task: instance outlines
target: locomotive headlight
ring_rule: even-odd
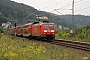
[[[51,32],[54,32],[54,30],[51,30]]]
[[[47,32],[47,30],[44,30],[44,32]]]

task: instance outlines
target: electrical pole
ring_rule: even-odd
[[[73,0],[72,7],[72,29],[74,29],[74,0]]]
[[[69,32],[73,35],[72,36],[74,35],[74,30],[73,32],[74,26],[74,0],[73,0],[72,5],[72,30]]]
[[[23,13],[22,17],[23,15],[22,21],[23,19],[22,24],[23,26],[24,24],[24,8],[23,6],[23,10],[22,13],[23,11],[22,15]],[[24,39],[24,36],[23,37]]]

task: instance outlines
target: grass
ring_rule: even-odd
[[[1,34],[0,43],[0,60],[86,60],[86,59],[90,60],[90,54],[83,54],[77,53],[73,51],[69,51],[67,47],[63,48],[59,46],[44,42],[38,41],[29,40],[25,38],[20,38],[9,35]]]

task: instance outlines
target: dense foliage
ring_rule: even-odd
[[[74,38],[74,40],[87,42],[90,42],[90,23],[85,27],[83,27],[75,29],[74,32],[73,36],[72,35],[70,32],[70,30],[57,30],[56,38],[61,39],[68,39],[72,40],[70,39]]]

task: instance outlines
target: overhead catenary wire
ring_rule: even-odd
[[[43,8],[41,9],[45,9],[48,8],[47,9],[53,6],[61,3],[65,1],[65,0],[62,1],[55,4],[53,4],[47,7]],[[61,7],[61,9],[66,7],[72,5],[72,1],[71,1],[65,5]],[[75,3],[78,3],[84,0],[78,0],[80,1],[76,1]],[[59,10],[59,9],[58,8],[58,10]]]
[[[65,14],[63,14],[55,9],[54,8],[55,11],[63,15]],[[66,17],[71,20],[71,18],[67,16],[64,17]]]
[[[44,8],[41,9],[45,9],[51,7],[55,5],[57,5],[66,1],[67,0],[63,0],[59,2],[51,5]]]
[[[88,3],[90,2],[90,0],[88,1],[86,1],[79,4],[77,4],[74,6],[79,6],[83,4]]]
[[[85,7],[87,8],[84,8],[74,11],[75,12],[83,10],[90,8],[90,7]]]
[[[55,10],[59,10],[68,6],[72,5],[73,4],[69,4],[73,1],[70,2],[63,6]]]
[[[73,4],[69,4],[70,2],[62,7],[61,7],[61,9],[60,8],[55,10],[71,10],[71,9],[62,9],[64,7],[64,8]],[[81,4],[84,4],[90,2],[90,1],[85,1],[86,2],[80,3],[81,1],[83,1],[83,0],[80,0],[74,3],[80,3],[81,3],[74,6],[80,6]],[[90,8],[90,7],[84,8],[83,9],[80,9],[73,12],[81,11],[81,10],[84,10]],[[69,5],[68,4],[69,4]]]
[[[78,1],[74,2],[77,3],[82,1],[84,0],[80,0]]]
[[[57,9],[58,10],[65,10],[63,8],[67,7],[72,5],[72,1],[70,1],[70,2],[63,6]],[[75,2],[75,3],[79,3],[84,0],[80,0]]]
[[[69,4],[73,1],[70,1],[70,2],[60,8],[62,8],[73,4]],[[50,12],[53,12],[55,11],[55,9],[52,11]],[[53,5],[49,6],[48,8],[52,6]],[[65,14],[60,13],[63,15]],[[69,9],[65,9],[68,10],[69,10]],[[65,1],[66,0],[64,0],[64,1]],[[57,10],[57,9],[56,8],[56,10]],[[70,9],[70,10],[71,10],[72,9]]]
[[[70,2],[58,9],[54,9],[54,10],[50,12],[54,12],[56,10],[73,10],[71,9],[62,9],[64,8],[72,5],[71,1],[72,2],[71,0]],[[84,0],[80,0],[75,2],[76,3],[80,3],[80,2]],[[89,2],[87,1],[85,2],[83,3],[85,3]],[[60,13],[63,15],[65,14]],[[79,4],[79,5],[80,5],[81,4]],[[52,6],[52,5],[51,4],[51,6]],[[78,6],[78,5],[77,4],[77,6]],[[49,8],[49,7],[48,6],[48,8]]]
[[[79,6],[83,4],[88,3],[89,1],[82,2],[83,0],[80,0],[75,2],[75,8],[76,6]],[[56,9],[56,10],[72,10],[72,9],[62,9],[66,7],[73,5],[70,2],[69,3],[61,7],[61,9],[59,8],[59,9]],[[84,8],[83,9],[80,9],[73,12],[81,11],[81,10],[89,9],[90,7]],[[60,14],[65,15],[64,14],[60,12]],[[80,3],[80,4],[76,4],[76,3]],[[51,12],[54,12],[55,10],[52,11]],[[82,3],[80,3],[81,1]]]
[[[34,12],[23,18],[26,18],[30,16],[39,11],[41,11],[39,10],[41,9],[37,10]]]
[[[75,12],[83,10],[89,9],[90,7],[84,7],[86,8],[79,9],[73,12]],[[79,6],[86,3],[89,3],[90,1],[88,1],[90,0],[86,1],[77,5],[74,6]]]
[[[61,2],[56,3],[44,8],[38,10],[25,17],[26,18],[32,15],[37,12],[47,8],[47,9],[51,7],[51,6],[55,6],[56,5],[64,2],[66,0],[62,0]],[[57,9],[58,10],[72,10],[70,9],[64,9],[64,8],[72,5],[71,1],[72,2],[71,0],[70,2],[69,2],[65,5]],[[75,2],[76,3],[80,3],[80,2],[84,0],[80,0]],[[52,11],[50,12],[52,12],[56,11],[54,10]],[[83,4],[88,2],[89,1],[83,3]],[[81,4],[79,4],[78,5],[74,5],[77,6]]]
[[[82,1],[84,0],[80,0],[75,2],[76,3],[80,3],[80,4],[75,4],[75,6],[81,6],[79,5],[84,4],[90,2],[90,1],[87,1],[83,2]],[[62,7],[61,8],[61,9],[60,8],[58,9],[55,10],[72,10],[73,9],[62,9],[64,6],[64,8],[71,5],[70,3],[69,5],[67,4]],[[75,12],[87,9],[89,9],[90,7],[86,7],[88,8],[85,8],[74,11]],[[80,2],[82,2],[81,4]]]
[[[49,6],[38,10],[25,17],[23,18],[26,18],[32,15],[37,12],[42,10],[43,9],[48,8],[55,5],[59,4],[65,1],[66,0],[62,0],[62,1]]]

